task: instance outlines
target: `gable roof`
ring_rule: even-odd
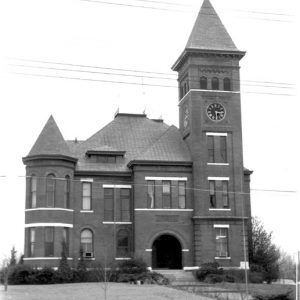
[[[27,157],[45,155],[59,155],[63,156],[72,157],[72,155],[67,144],[62,135],[52,115],[51,115],[48,120],[41,132],[32,148],[29,153]]]
[[[211,50],[237,51],[238,50],[230,36],[221,21],[218,15],[209,0],[204,0],[201,8],[187,43],[185,49]]]

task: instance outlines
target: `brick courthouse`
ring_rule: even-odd
[[[245,53],[238,50],[209,1],[205,0],[202,6],[186,46],[171,69],[178,72],[179,98],[179,129],[174,126],[169,126],[159,119],[150,119],[144,114],[132,114],[116,113],[114,120],[85,141],[68,141],[64,139],[55,121],[51,116],[28,155],[23,158],[27,174],[25,221],[25,263],[33,265],[46,265],[57,266],[61,253],[61,241],[65,238],[68,248],[68,260],[75,267],[82,247],[86,261],[123,260],[141,256],[151,268],[180,269],[199,265],[204,262],[216,261],[224,267],[241,267],[244,263],[243,232],[247,235],[249,218],[251,214],[249,187],[251,173],[243,165],[239,63]]]

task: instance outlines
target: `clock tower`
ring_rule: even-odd
[[[232,40],[209,0],[204,0],[192,31],[184,50],[171,69],[178,72],[179,96],[179,128],[183,139],[187,144],[190,150],[193,162],[193,183],[194,191],[193,195],[194,211],[193,221],[194,227],[194,249],[195,265],[214,260],[224,266],[233,267],[241,266],[248,260],[247,247],[247,228],[249,219],[251,215],[249,193],[245,196],[244,192],[249,189],[249,182],[250,172],[244,169],[243,160],[241,114],[239,61],[243,58],[246,52],[239,51]]]

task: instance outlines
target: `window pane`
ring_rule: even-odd
[[[229,78],[224,78],[223,83],[225,92],[226,91],[231,91],[231,83]]]
[[[200,89],[207,89],[207,78],[203,76],[203,77],[200,78]]]
[[[91,183],[87,182],[83,182],[82,185],[82,209],[85,210],[91,210]]]
[[[31,186],[30,207],[32,208],[36,208],[37,200],[37,196],[36,198],[37,192],[36,193],[37,189],[37,178],[36,176],[32,176],[31,179]]]
[[[114,221],[113,208],[114,210],[114,193],[113,195],[114,190],[111,188],[105,188],[104,191],[104,221]]]
[[[228,229],[226,228],[216,228],[216,256],[219,257],[227,257],[229,256],[228,249]]]
[[[117,256],[122,257],[128,257],[129,255],[129,234],[127,230],[120,230],[117,235]]]
[[[186,206],[186,183],[181,181],[179,181],[178,184],[179,190],[178,195],[179,193],[179,208],[180,208],[184,209]]]
[[[53,242],[54,238],[54,231],[53,229],[55,228],[51,227],[46,227],[45,230],[45,241],[48,242]]]
[[[215,77],[213,78],[212,79],[212,90],[219,90],[219,79]]]
[[[70,177],[67,175],[65,178],[65,183],[64,181],[65,187],[65,197],[64,202],[65,200],[65,207],[68,208],[70,207]]]
[[[82,200],[82,209],[85,210],[91,210],[91,201],[90,197],[83,197]]]
[[[55,195],[55,176],[52,174],[51,174],[47,176],[46,181],[46,191],[47,203],[47,207],[54,207]]]
[[[171,208],[171,185],[170,181],[163,181],[163,186],[162,203],[162,207],[165,208]]]
[[[220,139],[220,152],[221,162],[226,163],[227,161],[227,141],[226,136],[221,136]]]
[[[121,210],[121,221],[125,222],[129,222],[130,220],[130,189],[122,189],[120,190]]]
[[[91,230],[87,229],[86,229],[81,232],[81,236],[80,245],[83,250],[84,254],[88,252],[89,253],[93,253],[93,234]]]
[[[147,207],[150,208],[154,208],[155,204],[155,181],[148,181],[147,184]]]
[[[207,136],[208,152],[208,162],[213,163],[215,162],[214,149],[214,136]]]
[[[209,181],[209,192],[210,202],[210,206],[211,208],[215,208],[216,206],[216,200],[215,185],[215,181]]]
[[[54,228],[52,227],[45,227],[45,244],[44,242],[45,250],[45,256],[53,256],[54,254]]]
[[[222,192],[223,206],[225,207],[229,207],[229,202],[228,187],[228,181],[222,181]]]
[[[29,230],[28,235],[29,233],[28,240],[28,244],[29,246],[28,245],[29,252],[28,256],[30,257],[34,256],[35,248],[35,228],[29,228]]]

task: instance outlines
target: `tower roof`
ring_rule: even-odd
[[[187,43],[185,49],[214,50],[237,51],[238,50],[230,36],[221,21],[218,15],[209,0],[204,0],[201,8]]]
[[[56,156],[58,155],[63,156],[72,157],[72,155],[67,144],[62,135],[52,115],[51,115],[48,120],[41,132],[32,148],[29,153],[27,157],[46,155],[47,156],[52,155]]]

